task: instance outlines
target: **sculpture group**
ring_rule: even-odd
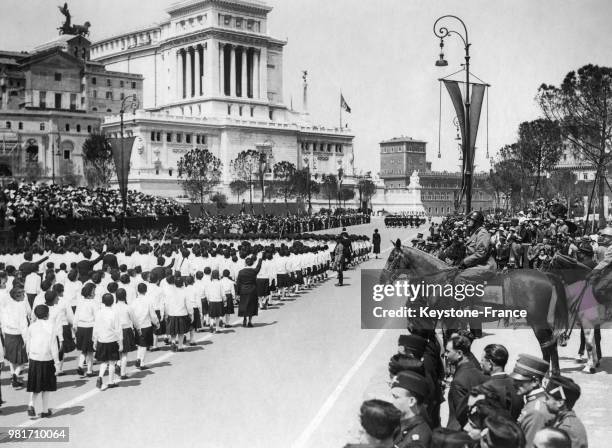
[[[64,3],[63,7],[59,6],[58,8],[62,14],[66,19],[62,26],[58,28],[60,34],[73,35],[78,35],[89,36],[89,28],[91,25],[89,21],[87,21],[82,25],[71,25],[71,15],[69,11],[67,3]]]

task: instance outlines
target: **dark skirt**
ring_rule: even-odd
[[[258,297],[262,297],[270,295],[270,292],[269,279],[258,278],[256,279],[257,293]]]
[[[276,284],[276,280],[274,279],[272,280],[271,281],[269,289],[271,293],[277,290]]]
[[[259,304],[258,298],[253,296],[249,294],[244,294],[240,296],[240,300],[238,312],[238,317],[249,317],[258,315],[258,308]]]
[[[100,362],[117,361],[120,359],[119,348],[118,342],[103,343],[99,342],[96,348],[95,359]]]
[[[282,288],[291,286],[291,280],[289,275],[287,274],[278,274],[277,277],[278,284],[278,288]]]
[[[162,320],[160,310],[155,310],[155,312],[159,321],[159,328],[154,331],[155,335],[162,335],[166,334],[166,324],[165,320]]]
[[[27,352],[24,341],[21,335],[5,334],[4,341],[5,359],[14,364],[18,365],[22,365],[28,362]]]
[[[189,315],[183,316],[169,316],[167,324],[167,334],[171,336],[175,336],[181,334],[187,334],[190,329],[190,324]]]
[[[139,330],[137,340],[137,345],[141,347],[149,347],[153,346],[153,327],[147,327]]]
[[[205,316],[209,314],[209,304],[207,299],[201,299],[201,306],[202,304],[201,312],[203,316]]]
[[[55,365],[53,360],[47,361],[42,361],[30,360],[28,368],[27,387],[27,392],[32,392],[36,393],[45,392],[53,392],[57,390],[57,382]]]
[[[63,325],[62,330],[63,337],[63,341],[60,348],[61,352],[65,354],[71,352],[75,350],[76,346],[73,336],[71,325]]]
[[[209,315],[212,319],[213,318],[221,317],[225,315],[225,312],[223,302],[209,302]]]
[[[375,254],[379,254],[381,252],[380,245],[381,244],[374,244],[373,249],[373,253]]]
[[[191,328],[195,330],[197,330],[201,328],[202,327],[202,323],[200,309],[198,308],[194,308],[193,311],[193,321],[191,324]]]
[[[125,328],[122,330],[123,336],[123,349],[120,353],[127,353],[132,352],[136,350],[136,341],[134,331],[132,328]]]
[[[226,294],[225,315],[232,314],[236,313],[235,312],[234,307],[234,302],[232,294]]]
[[[302,273],[302,271],[296,271],[295,277],[296,279],[295,284],[299,285],[303,285],[304,281],[304,277]]]
[[[93,327],[78,327],[76,334],[76,349],[84,353],[93,353]]]

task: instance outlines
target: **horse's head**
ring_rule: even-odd
[[[403,246],[399,238],[395,243],[393,248],[383,269],[379,278],[379,282],[383,284],[392,283],[401,276],[405,277],[410,281],[418,282],[439,273],[446,272],[453,269],[441,260],[425,252],[413,247]]]

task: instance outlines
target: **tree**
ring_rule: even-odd
[[[523,161],[526,170],[530,176],[535,175],[535,180],[532,198],[534,201],[537,197],[542,173],[552,170],[560,160],[563,152],[561,133],[559,124],[548,119],[537,119],[533,121],[524,122],[519,125],[519,140],[516,146],[519,156]]]
[[[309,206],[308,211],[309,215],[311,211],[311,203],[312,195],[318,194],[320,190],[320,184],[316,180],[316,174],[313,180],[308,168],[295,171],[292,181],[297,196],[303,200],[307,200]]]
[[[496,193],[498,197],[503,193],[510,201],[506,206],[512,206],[517,202],[516,199],[521,196],[522,183],[520,163],[515,159],[508,159],[502,158],[494,163],[493,169],[490,173],[489,180],[491,187]]]
[[[559,87],[551,85],[542,84],[538,90],[537,99],[546,117],[551,120],[559,122],[563,137],[572,144],[576,153],[593,165],[597,172],[599,210],[604,210],[605,181],[606,168],[612,159],[612,112],[612,68],[593,65],[589,64],[567,74]],[[604,213],[599,213],[599,227],[605,227]]]
[[[115,168],[112,153],[112,149],[110,143],[104,134],[95,133],[89,135],[82,146],[84,175],[89,186],[93,188],[99,187],[106,188],[108,187],[111,179],[115,172]]]
[[[38,181],[42,177],[43,171],[41,163],[36,161],[27,161],[25,167],[25,169],[23,174],[26,181],[31,183]]]
[[[253,211],[252,198],[252,187],[254,179],[258,177],[261,178],[262,192],[262,206],[263,204],[263,174],[260,161],[261,157],[260,152],[252,149],[241,151],[232,162],[231,166],[236,178],[243,179],[248,182],[249,194],[249,200],[251,208],[251,212]]]
[[[376,192],[376,186],[373,181],[369,177],[369,173],[364,177],[359,180],[357,186],[359,195],[359,199],[360,207],[363,207],[363,202],[367,203],[365,208],[368,208],[368,204],[371,198]]]
[[[355,192],[353,188],[342,188],[340,191],[339,197],[341,201],[343,201],[345,209],[346,207],[346,201],[349,200],[349,201],[355,198]]]
[[[321,191],[328,200],[328,205],[331,210],[331,199],[337,196],[338,188],[338,182],[337,177],[333,174],[323,174],[321,184]]]
[[[288,161],[281,161],[274,164],[273,171],[275,182],[274,194],[283,198],[288,212],[288,199],[296,196],[296,193],[293,181],[296,172],[296,168],[294,164]]]
[[[194,148],[182,156],[179,160],[177,165],[178,169],[178,177],[182,179],[182,185],[185,192],[194,202],[199,203],[201,212],[203,211],[204,197],[210,194],[213,190],[220,182],[222,162],[207,149]]]
[[[244,180],[240,179],[235,179],[229,184],[230,190],[231,188],[232,193],[238,197],[238,201],[239,203],[241,195],[249,188],[249,187],[248,183]]]
[[[222,209],[224,209],[227,205],[227,199],[225,195],[221,193],[218,192],[213,195],[212,195],[210,199],[216,206],[218,212]]]

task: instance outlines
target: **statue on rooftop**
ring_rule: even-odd
[[[67,3],[62,6],[57,6],[62,15],[64,15],[65,19],[64,23],[58,28],[60,35],[78,35],[89,36],[89,28],[91,25],[89,21],[87,21],[82,25],[71,25],[71,15],[69,11]]]

